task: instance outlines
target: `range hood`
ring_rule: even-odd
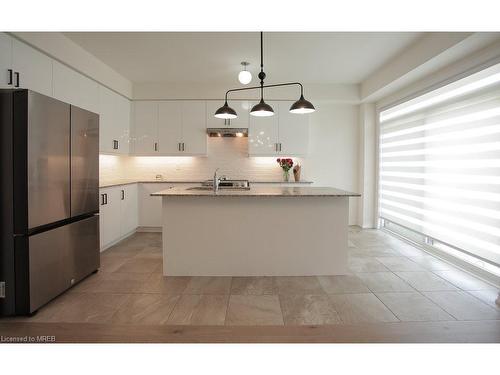
[[[211,137],[248,137],[248,128],[207,128],[207,134]]]

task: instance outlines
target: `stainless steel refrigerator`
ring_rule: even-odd
[[[99,167],[99,115],[29,90],[0,90],[1,177],[0,190],[1,196],[0,315],[16,315],[32,313],[85,277],[99,268],[99,193],[98,189]]]

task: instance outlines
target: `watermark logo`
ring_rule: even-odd
[[[2,336],[4,335],[0,336],[0,343],[55,343],[56,341],[56,336],[52,335],[48,335],[26,336]]]

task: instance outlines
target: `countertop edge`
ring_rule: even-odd
[[[128,181],[120,181],[100,183],[98,188],[106,188],[116,186],[120,186],[133,184],[138,183],[157,183],[180,184],[200,184],[207,180],[201,181],[179,181],[157,180],[132,180]],[[280,181],[250,181],[250,184],[291,184],[304,185],[313,184],[313,181],[297,181],[299,182],[293,181],[286,182]]]

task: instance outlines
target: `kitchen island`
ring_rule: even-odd
[[[248,190],[220,190],[216,193],[208,189],[199,188],[173,187],[150,195],[162,197],[163,215],[163,274],[167,276],[283,276],[338,275],[347,273],[348,228],[349,198],[360,195],[333,188],[309,187],[253,187]]]

